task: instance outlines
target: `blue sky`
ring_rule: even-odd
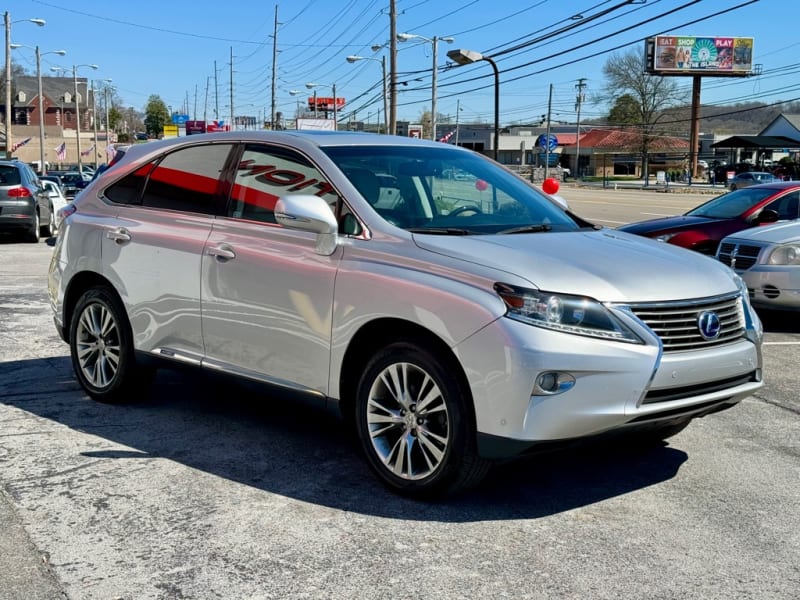
[[[397,30],[430,38],[453,36],[453,43],[439,42],[438,65],[445,68],[447,51],[456,48],[473,49],[489,56],[538,38],[537,42],[497,56],[501,85],[500,121],[504,124],[536,122],[547,110],[549,89],[553,85],[553,120],[574,122],[575,83],[585,77],[587,101],[582,108],[582,119],[605,115],[608,107],[596,100],[603,89],[602,67],[612,53],[644,48],[641,39],[655,34],[754,37],[754,63],[763,65],[762,76],[745,78],[703,78],[702,103],[723,104],[755,100],[769,103],[800,98],[800,41],[784,20],[788,4],[781,0],[651,0],[622,6],[625,0],[397,0]],[[175,109],[186,106],[191,117],[212,119],[217,102],[221,119],[230,114],[231,79],[236,115],[268,116],[271,106],[275,3],[262,0],[188,1],[11,0],[3,3],[12,20],[12,42],[41,48],[42,52],[65,49],[67,56],[42,55],[42,69],[95,63],[100,69],[79,68],[79,76],[101,80],[110,78],[124,104],[142,110],[151,94],[156,94]],[[344,115],[356,110],[359,119],[376,121],[381,102],[381,66],[377,59],[348,64],[346,56],[353,54],[379,59],[384,51],[372,52],[371,46],[387,43],[389,35],[388,0],[288,0],[278,4],[276,101],[278,109],[293,117],[298,102],[310,95],[304,83],[319,82],[318,95],[329,95],[331,83],[348,102]],[[493,120],[493,78],[490,64],[483,62],[442,71],[438,75],[438,112],[453,119],[459,105],[461,122]],[[398,119],[414,121],[431,103],[432,44],[421,40],[398,43],[398,105]],[[13,50],[14,60],[33,72],[36,66],[32,49]],[[689,102],[692,80],[678,77]],[[30,17],[47,19],[44,28],[23,21]],[[215,60],[218,95],[215,103],[214,82]]]

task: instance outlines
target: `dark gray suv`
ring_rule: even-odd
[[[28,241],[36,243],[42,236],[49,237],[53,235],[56,227],[54,210],[50,199],[32,168],[23,162],[13,161],[0,161],[0,232],[14,232],[23,233]]]

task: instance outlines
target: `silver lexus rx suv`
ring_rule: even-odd
[[[471,151],[441,143],[372,134],[290,131],[205,134],[133,146],[120,162],[97,177],[65,212],[48,279],[57,330],[69,345],[76,377],[90,397],[111,403],[139,395],[153,365],[184,364],[296,390],[350,419],[369,465],[381,481],[398,492],[419,496],[443,495],[478,483],[492,461],[614,431],[642,440],[661,440],[682,430],[692,419],[730,407],[762,386],[761,326],[739,277],[715,260],[680,248],[592,225],[503,167]]]

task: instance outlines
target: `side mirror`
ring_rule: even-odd
[[[760,224],[775,223],[781,218],[778,212],[772,209],[763,209],[758,215],[755,220],[755,223]]]
[[[311,232],[317,234],[316,250],[319,255],[329,256],[334,252],[337,244],[338,226],[332,210],[325,200],[315,195],[292,195],[279,197],[274,212],[276,220],[280,225],[289,229]]]

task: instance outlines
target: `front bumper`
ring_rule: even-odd
[[[492,440],[491,444],[480,447],[485,456],[497,457],[498,440],[505,440],[507,452],[523,451],[528,446],[574,440],[640,424],[711,412],[740,401],[762,386],[760,344],[755,332],[730,344],[696,351],[663,353],[658,339],[651,335],[646,344],[627,344],[554,332],[502,317],[455,348],[465,370],[473,396],[479,440]],[[535,395],[533,391],[536,378],[544,372],[566,373],[575,378],[575,385],[565,392],[549,395]]]
[[[738,273],[746,283],[750,296],[751,303],[755,306],[759,307],[779,309],[800,309],[800,266],[793,265],[781,266],[755,265],[751,269]]]

